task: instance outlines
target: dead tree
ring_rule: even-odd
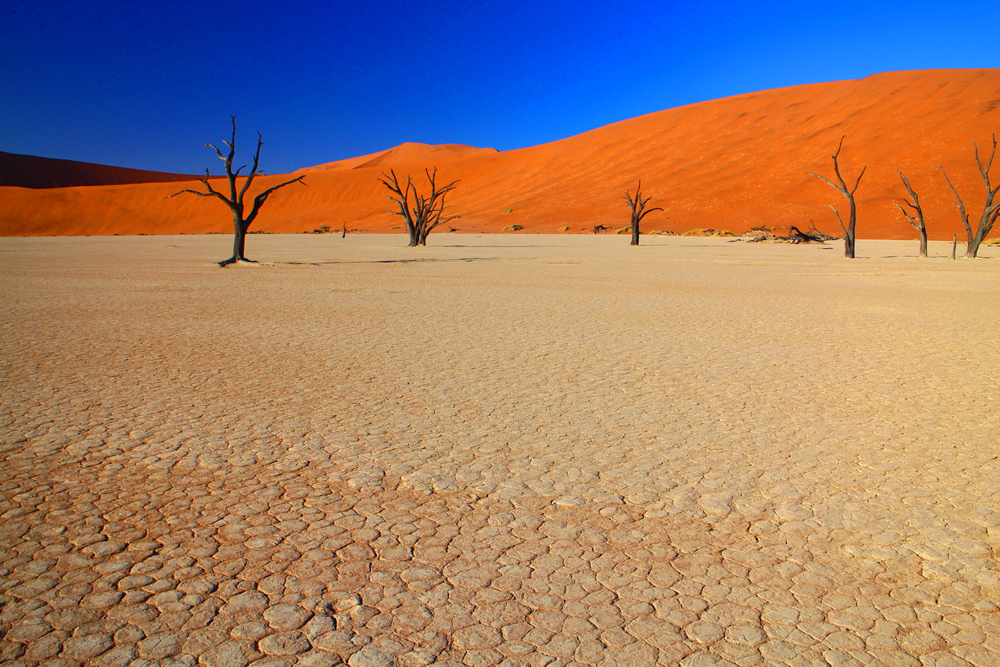
[[[928,257],[928,243],[927,232],[924,215],[919,200],[918,196],[905,176],[901,171],[897,170],[909,195],[909,199],[904,199],[904,203],[913,210],[913,215],[898,203],[894,203],[910,224],[919,232],[920,238],[920,242],[919,257]]]
[[[639,245],[640,228],[639,227],[641,221],[650,212],[663,209],[659,207],[649,209],[645,209],[646,204],[650,201],[651,197],[643,199],[641,195],[641,179],[637,186],[637,190],[633,198],[627,188],[623,198],[628,205],[631,211],[631,240],[630,245],[635,246]]]
[[[992,229],[996,220],[1000,215],[1000,200],[993,202],[1000,188],[1000,182],[995,188],[991,187],[989,172],[997,150],[997,141],[994,133],[992,137],[993,145],[990,157],[985,166],[980,159],[977,146],[974,141],[975,159],[986,188],[986,199],[983,212],[978,225],[974,234],[962,199],[940,164],[939,167],[952,190],[956,198],[955,205],[959,210],[963,225],[967,233],[967,241],[966,258],[975,258],[981,244]]]
[[[425,169],[430,186],[430,195],[426,198],[420,195],[408,175],[405,186],[401,184],[391,169],[388,176],[384,172],[379,180],[394,194],[388,197],[397,204],[399,210],[389,212],[403,217],[409,236],[408,247],[425,246],[427,237],[432,230],[438,226],[460,217],[456,216],[444,217],[445,197],[459,181],[457,180],[440,187],[436,187],[436,167],[433,173]]]
[[[213,188],[209,180],[209,172],[208,168],[204,177],[199,179],[205,185],[207,192],[184,189],[165,198],[170,198],[183,193],[191,193],[201,197],[216,197],[227,205],[233,213],[234,234],[233,257],[218,263],[221,267],[234,263],[248,262],[245,256],[245,237],[250,226],[254,221],[264,203],[273,192],[289,184],[302,181],[303,175],[267,189],[254,197],[250,213],[245,216],[244,198],[255,177],[264,173],[258,170],[260,153],[262,145],[262,136],[258,131],[258,143],[251,170],[247,176],[242,188],[237,189],[237,178],[246,165],[240,167],[233,173],[232,166],[235,155],[236,131],[235,116],[232,116],[232,134],[231,141],[222,140],[229,148],[228,155],[224,156],[220,149],[211,143],[204,145],[214,149],[220,159],[224,161],[231,194],[227,197]]]
[[[831,156],[833,160],[835,173],[839,182],[839,185],[813,172],[806,172],[816,177],[838,190],[849,202],[849,221],[846,227],[837,207],[829,206],[834,212],[844,233],[845,247],[845,258],[855,258],[855,252],[856,204],[854,195],[867,166],[862,168],[853,188],[849,190],[840,172],[838,158],[846,135],[841,138],[836,152]]]

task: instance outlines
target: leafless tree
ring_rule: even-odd
[[[461,216],[444,217],[445,197],[460,182],[456,180],[440,187],[436,187],[436,167],[433,173],[425,169],[430,186],[430,195],[425,198],[419,194],[410,177],[406,177],[405,185],[401,184],[394,171],[390,170],[389,175],[383,174],[380,180],[393,194],[388,197],[398,205],[399,211],[389,211],[403,218],[409,235],[408,247],[425,246],[427,237],[432,230],[438,226]]]
[[[955,205],[959,210],[962,221],[967,233],[967,241],[966,258],[975,258],[981,244],[992,229],[996,220],[1000,215],[1000,200],[993,202],[1000,188],[1000,182],[995,188],[991,187],[989,172],[996,153],[997,143],[995,133],[992,137],[993,145],[990,157],[985,166],[980,159],[978,152],[978,146],[973,142],[976,162],[986,188],[986,199],[983,212],[974,234],[963,202],[957,190],[948,177],[942,166],[938,164],[956,198]]]
[[[913,190],[909,181],[901,171],[897,170],[909,195],[909,199],[904,199],[904,203],[913,210],[912,214],[901,206],[899,203],[895,203],[896,207],[901,211],[909,223],[919,232],[920,238],[920,246],[919,253],[920,257],[928,257],[928,245],[927,232],[924,215],[919,200],[917,193]]]
[[[224,161],[226,173],[230,188],[230,195],[227,197],[213,188],[209,180],[209,169],[201,180],[208,192],[185,189],[168,196],[170,198],[183,193],[191,193],[201,197],[216,197],[227,205],[233,213],[234,234],[233,257],[218,263],[221,266],[248,261],[245,256],[245,237],[250,226],[256,218],[263,204],[273,192],[289,184],[302,181],[303,175],[267,189],[254,197],[250,213],[245,216],[244,198],[255,177],[264,173],[258,170],[261,147],[263,143],[262,135],[258,132],[258,144],[253,160],[253,166],[241,188],[237,190],[237,178],[246,165],[240,167],[233,173],[232,166],[235,155],[236,135],[236,117],[232,116],[232,134],[231,141],[223,141],[229,149],[228,155],[224,155],[219,148],[209,142],[206,146],[214,149],[220,159]]]
[[[631,240],[630,245],[635,246],[639,245],[640,228],[639,225],[643,218],[650,212],[663,209],[659,207],[648,209],[645,208],[646,204],[650,201],[651,197],[643,198],[641,194],[641,179],[637,186],[637,190],[633,198],[627,188],[623,198],[628,205],[631,211]]]
[[[837,207],[829,206],[834,211],[844,233],[845,247],[845,257],[854,259],[855,255],[856,204],[854,195],[862,177],[866,171],[866,166],[862,168],[853,188],[849,189],[840,172],[838,158],[846,135],[841,138],[836,152],[831,156],[834,164],[834,169],[839,185],[832,182],[824,177],[812,172],[806,172],[816,177],[838,190],[849,202],[849,221],[846,227]]]

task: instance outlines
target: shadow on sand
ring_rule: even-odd
[[[286,261],[288,262],[275,261],[270,263],[274,265],[309,265],[316,266],[346,264],[397,264],[420,263],[438,263],[467,262],[489,261],[499,259],[498,257],[468,257],[464,258],[422,258],[400,259],[366,260],[333,260],[309,262],[307,261]]]

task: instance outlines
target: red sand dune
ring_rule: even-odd
[[[844,197],[806,171],[833,178],[831,155],[842,135],[847,135],[840,160],[844,177],[852,181],[864,164],[869,166],[858,190],[860,238],[908,239],[917,235],[892,204],[906,194],[895,169],[904,170],[924,203],[931,239],[965,236],[951,193],[937,166],[941,162],[964,198],[974,222],[983,208],[984,187],[973,157],[973,140],[988,157],[992,132],[1000,133],[1000,69],[892,72],[856,80],[806,85],[741,95],[648,114],[548,144],[505,152],[449,146],[431,147],[414,144],[306,170],[305,185],[293,184],[272,195],[253,228],[261,232],[301,232],[324,225],[384,233],[401,224],[399,218],[386,212],[390,204],[377,176],[390,166],[424,184],[423,168],[438,166],[440,180],[462,179],[448,201],[451,213],[463,216],[451,224],[465,232],[495,232],[517,223],[527,232],[585,231],[597,223],[620,228],[629,220],[621,195],[641,178],[644,190],[663,211],[646,217],[644,229],[682,232],[696,228],[726,229],[739,233],[755,226],[811,226],[828,233],[841,233],[829,204],[846,209]],[[178,184],[147,184],[36,190],[0,187],[0,235],[41,235],[229,232],[230,214],[220,203],[188,195],[166,200]],[[282,176],[266,176],[254,188],[274,185]],[[1000,181],[1000,156],[993,168],[993,183]]]
[[[7,153],[0,151],[0,187],[7,186],[38,189],[59,188],[81,186],[113,185],[141,183],[189,181],[196,176],[132,169],[91,163]]]

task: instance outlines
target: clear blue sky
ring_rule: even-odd
[[[506,150],[552,141],[635,116],[685,104],[759,90],[909,69],[1000,67],[1000,10],[995,0],[938,2],[614,2],[557,1],[319,2],[90,0],[86,1],[0,0],[0,150],[179,173],[219,172],[221,164],[203,144],[227,137],[230,113],[238,115],[240,148],[248,151],[258,129],[265,137],[261,165],[269,174],[376,151],[407,141],[469,144]]]

